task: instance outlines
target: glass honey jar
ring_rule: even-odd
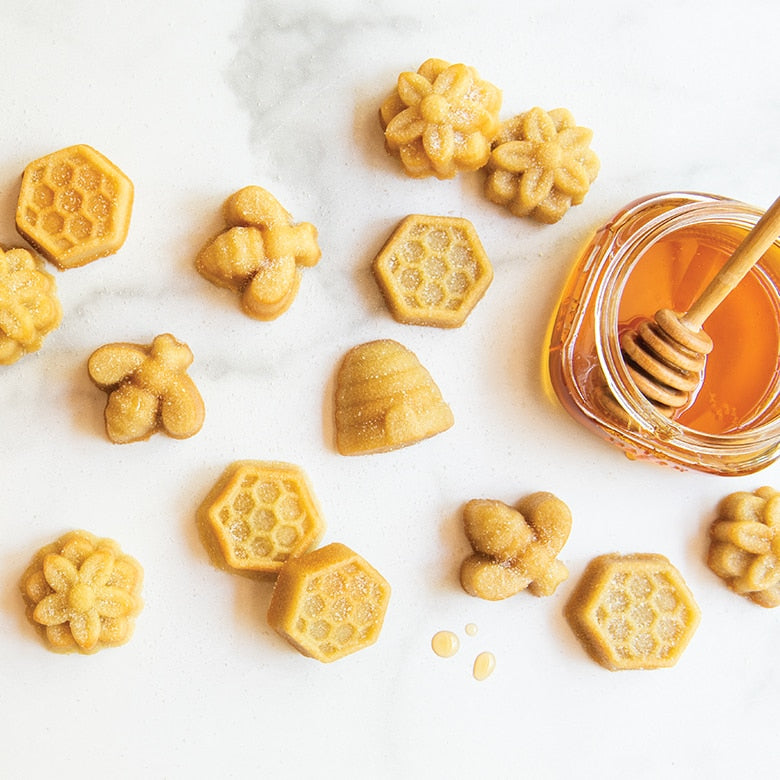
[[[734,200],[701,193],[670,192],[651,195],[629,204],[599,229],[580,255],[564,287],[551,332],[548,357],[549,381],[558,399],[573,417],[625,451],[628,456],[719,475],[747,475],[771,464],[780,454],[780,241],[776,241],[702,326],[715,345],[707,358],[702,380],[688,403],[670,418],[642,396],[628,370],[620,346],[620,335],[663,308],[685,313],[761,216],[761,210]]]

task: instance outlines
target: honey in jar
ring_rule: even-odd
[[[566,284],[552,328],[548,360],[550,385],[563,406],[578,420],[625,450],[631,456],[722,475],[750,474],[774,461],[780,452],[780,244],[775,243],[703,324],[713,343],[700,384],[688,403],[670,419],[655,408],[638,390],[626,368],[619,345],[620,335],[663,307],[684,313],[725,263],[762,214],[760,210],[732,200],[698,193],[661,193],[630,204],[599,229],[580,256]]]

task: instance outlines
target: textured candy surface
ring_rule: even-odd
[[[89,146],[82,144],[59,150],[29,164],[24,170],[16,214],[17,231],[49,260],[62,269],[80,266],[117,251],[125,241],[129,228],[133,202],[133,185],[130,179],[106,157]]]
[[[123,552],[114,540],[98,538],[87,531],[72,531],[39,550],[22,577],[21,588],[30,622],[39,629],[51,649],[62,652],[74,651],[92,653],[106,647],[124,644],[132,636],[135,620],[143,605],[140,594],[144,570],[135,559]]]
[[[450,328],[460,327],[489,286],[493,278],[492,267],[472,224],[467,219],[452,217],[410,215],[400,223],[374,261],[373,271],[388,307],[395,318],[402,323]]]
[[[268,611],[269,624],[303,654],[323,662],[330,662],[372,645],[379,637],[390,596],[390,585],[366,560],[343,544],[333,543],[289,560],[281,569],[277,578]]]
[[[565,613],[571,628],[594,659],[610,670],[637,669],[653,669],[675,665],[698,627],[700,611],[680,573],[664,556],[657,554],[606,554],[591,561],[566,606]]]

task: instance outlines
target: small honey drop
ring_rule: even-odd
[[[457,652],[459,648],[459,639],[452,631],[439,631],[433,637],[431,643],[432,648],[435,654],[441,657],[448,658],[454,656]]]
[[[490,652],[482,652],[475,658],[473,669],[473,675],[476,680],[481,681],[485,680],[491,675],[495,668],[495,656]]]
[[[476,624],[472,623],[468,623],[465,627],[465,631],[468,636],[473,637],[478,633],[478,628]]]

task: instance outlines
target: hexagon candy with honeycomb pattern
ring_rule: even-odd
[[[472,224],[465,218],[415,215],[403,219],[374,260],[373,271],[388,307],[395,319],[402,323],[449,328],[460,327],[494,279],[492,267]]]
[[[130,179],[108,159],[91,147],[82,144],[62,149],[32,162],[24,169],[16,214],[16,226],[19,233],[46,258],[62,270],[83,265],[119,250],[126,238],[133,204],[133,185]]]
[[[228,467],[203,504],[202,511],[227,566],[240,571],[276,575],[289,558],[307,551],[317,544],[325,530],[319,507],[306,477],[302,470],[295,465],[272,461],[247,461],[236,461]]]
[[[278,633],[303,654],[326,663],[339,659],[373,644],[379,637],[390,596],[390,587],[386,580],[362,557],[343,544],[333,543],[289,560],[282,568],[277,578],[268,611],[268,622]]]
[[[566,606],[565,615],[572,629],[593,658],[610,670],[635,669],[650,669],[673,666],[678,660],[698,626],[700,611],[681,575],[664,556],[657,554],[606,554],[591,561]]]

